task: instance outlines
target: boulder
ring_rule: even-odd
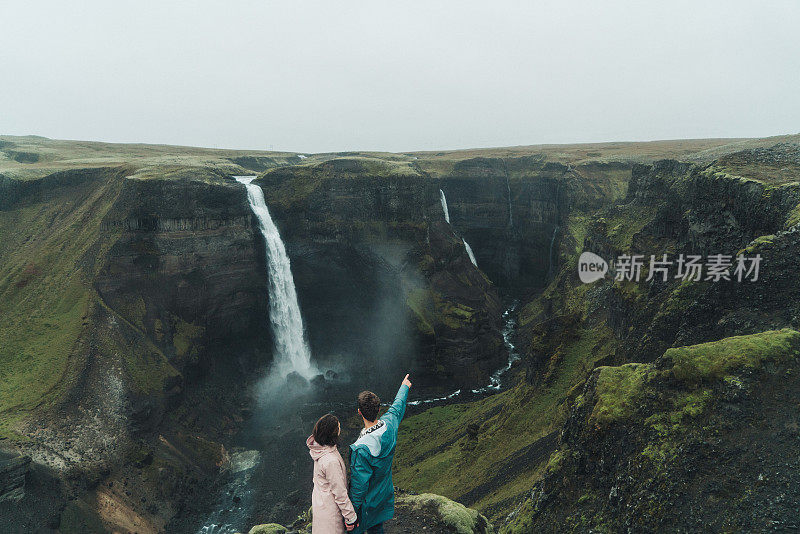
[[[289,532],[286,528],[278,524],[271,523],[269,524],[264,524],[255,526],[251,528],[248,534],[283,534]]]

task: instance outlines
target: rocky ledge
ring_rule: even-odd
[[[21,500],[25,494],[25,485],[26,477],[30,463],[30,457],[24,456],[8,455],[4,453],[0,453],[0,502],[11,501],[15,502]]]
[[[385,524],[385,533],[392,534],[423,531],[441,533],[474,534],[494,534],[494,528],[485,517],[473,509],[439,495],[427,493],[418,495],[396,490],[395,517]],[[311,534],[311,509],[293,524],[287,527],[275,523],[258,525],[251,528],[248,534]]]

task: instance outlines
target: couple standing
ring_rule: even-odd
[[[362,417],[364,426],[358,439],[351,446],[350,462],[351,476],[349,496],[347,489],[345,464],[337,448],[341,428],[338,418],[331,414],[321,417],[316,423],[312,435],[306,440],[314,465],[312,504],[312,534],[341,534],[347,532],[377,534],[383,534],[383,523],[394,516],[394,489],[392,481],[392,467],[399,425],[405,413],[407,398],[411,383],[407,374],[393,402],[384,415],[379,418],[380,400],[377,395],[369,391],[363,391],[358,396],[358,413]]]

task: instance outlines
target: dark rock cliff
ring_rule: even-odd
[[[187,353],[186,341],[181,336],[194,338],[201,344],[210,344],[234,337],[269,337],[267,318],[267,290],[263,248],[258,246],[260,237],[253,225],[245,191],[240,185],[221,180],[214,183],[192,180],[169,181],[128,179],[115,203],[103,221],[101,229],[117,235],[104,266],[94,283],[104,301],[140,328],[183,369],[183,359],[196,359],[198,354]]]
[[[286,243],[312,348],[317,357],[333,359],[346,355],[361,361],[384,362],[414,370],[423,385],[442,388],[483,385],[504,358],[499,326],[501,312],[497,290],[469,261],[460,237],[443,221],[437,184],[411,167],[386,166],[360,160],[339,159],[312,166],[287,167],[269,171],[256,181],[263,189],[271,212]]]
[[[522,288],[543,287],[552,270],[551,245],[557,237],[557,229],[564,219],[569,208],[569,190],[565,178],[568,172],[567,166],[543,162],[540,157],[505,159],[477,158],[457,163],[450,172],[444,173],[438,180],[438,185],[446,195],[452,224],[472,246],[479,264],[490,279],[500,286]]]
[[[0,502],[10,501],[15,502],[21,500],[25,494],[25,484],[30,462],[30,457],[9,455],[0,451]]]
[[[39,358],[49,358],[54,372],[50,385],[42,384],[42,395],[13,425],[14,447],[29,454],[37,466],[51,470],[21,502],[12,532],[25,531],[25,525],[49,523],[53,512],[65,532],[94,532],[103,521],[152,531],[187,503],[203,503],[199,479],[210,485],[224,450],[216,441],[235,427],[252,374],[269,361],[271,344],[266,309],[266,270],[243,187],[200,169],[176,179],[139,179],[128,168],[72,170],[29,182],[3,182],[14,190],[3,206],[5,220],[15,221],[9,238],[13,247],[3,247],[4,295],[18,313],[30,305],[33,319],[20,316],[16,332],[34,336],[42,329],[51,341],[40,350]],[[126,488],[129,477],[141,477],[141,470],[150,470],[149,482]],[[59,312],[62,295],[69,295],[69,314]],[[31,504],[46,494],[49,506]],[[208,389],[217,392],[209,403]],[[51,320],[48,313],[61,313]]]
[[[560,445],[550,458],[543,478],[533,486],[529,499],[511,514],[508,532],[559,532],[565,529],[650,532],[679,531],[782,531],[796,528],[796,506],[800,500],[795,449],[798,438],[797,414],[786,410],[800,387],[796,371],[800,334],[789,329],[721,339],[716,342],[670,350],[653,363],[596,368],[573,404],[560,436]]]

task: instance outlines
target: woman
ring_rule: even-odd
[[[348,495],[345,466],[344,462],[337,448],[338,441],[341,430],[339,420],[334,415],[328,414],[321,417],[314,426],[312,435],[308,437],[307,443],[314,465],[312,503],[313,513],[312,534],[342,534],[356,527],[357,516]]]

